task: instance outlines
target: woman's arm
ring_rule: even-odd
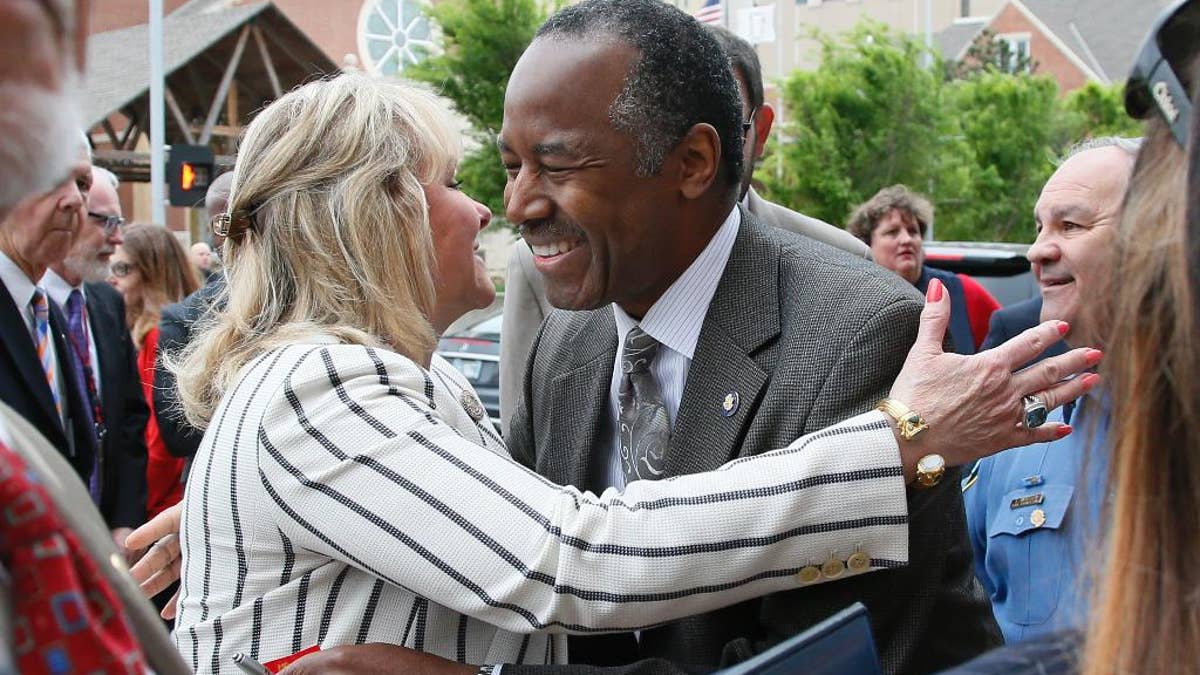
[[[434,601],[512,631],[555,630],[568,631],[629,630],[720,607],[755,596],[848,575],[849,569],[811,577],[798,572],[862,552],[871,569],[907,563],[907,513],[899,453],[887,418],[873,412],[801,439],[785,450],[733,462],[716,472],[632,483],[623,493],[609,489],[601,497],[553,484],[510,460],[460,437],[426,396],[425,372],[396,354],[338,345],[318,350],[289,378],[268,410],[259,437],[260,474],[278,525],[294,544],[344,561]]]

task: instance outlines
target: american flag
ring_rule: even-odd
[[[722,0],[706,0],[705,5],[695,12],[694,16],[699,22],[709,24],[723,24]]]

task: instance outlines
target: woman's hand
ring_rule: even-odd
[[[402,673],[408,675],[472,675],[479,671],[477,667],[451,661],[429,654],[394,645],[381,643],[337,647],[308,654],[281,671],[281,675],[307,675],[311,674],[332,675],[385,675],[389,673]]]
[[[913,478],[917,459],[932,452],[943,456],[948,466],[964,465],[1004,449],[1062,438],[1072,430],[1066,424],[1048,423],[1030,430],[1023,425],[1023,396],[1038,394],[1049,411],[1080,396],[1098,383],[1101,377],[1093,373],[1079,374],[1098,364],[1103,355],[1099,350],[1084,348],[1075,349],[1017,372],[1012,371],[1033,359],[1066,334],[1069,325],[1060,321],[1047,321],[986,352],[970,356],[943,352],[943,342],[950,315],[950,300],[940,281],[933,279],[929,285],[918,336],[889,395],[921,415],[930,428],[911,441],[898,440],[906,478]]]
[[[182,506],[182,501],[160,513],[154,518],[132,532],[126,540],[125,546],[133,551],[151,547],[130,570],[132,576],[139,584],[144,595],[149,598],[156,595],[181,577],[181,553],[179,540]],[[178,595],[177,590],[160,614],[165,619],[175,618]]]

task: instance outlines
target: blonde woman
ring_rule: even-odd
[[[152,388],[158,341],[158,324],[162,308],[187,296],[198,288],[197,275],[178,239],[164,227],[137,223],[125,229],[123,243],[117,247],[111,258],[109,282],[123,295],[126,305],[126,320],[138,349],[138,365],[145,398],[151,409],[145,432],[147,448],[147,514],[152,517],[181,500],[184,489],[181,480],[185,460],[170,455],[160,435],[153,407]]]
[[[943,297],[929,304],[922,336],[892,394],[938,414],[942,426],[901,447],[886,415],[871,412],[773,453],[733,462],[718,471],[661,481],[639,481],[598,496],[550,483],[512,461],[467,382],[434,353],[435,335],[465,311],[491,303],[494,291],[475,252],[475,237],[491,220],[488,210],[459,191],[453,177],[459,150],[445,113],[430,95],[400,84],[347,75],[298,88],[269,106],[249,125],[240,149],[228,212],[216,224],[226,243],[227,303],[174,366],[188,419],[207,428],[182,504],[182,579],[175,641],[198,672],[235,672],[230,656],[239,651],[269,663],[306,651],[369,642],[404,645],[464,663],[566,662],[564,633],[630,630],[821,579],[796,574],[835,549],[870,551],[872,568],[907,560],[905,483],[921,454],[944,451],[954,463],[1036,437],[1061,435],[1062,428],[1018,430],[1011,424],[1021,392],[1041,391],[1052,401],[1077,394],[1088,385],[1079,381],[1053,385],[1056,373],[1084,368],[1083,349],[1016,377],[1007,375],[1064,328],[1048,322],[994,356],[971,361],[939,350],[949,308]],[[860,479],[846,483],[828,478],[862,469]],[[177,514],[169,512],[140,534],[145,537]],[[144,569],[171,559],[152,552]],[[835,528],[848,512],[862,520]]]

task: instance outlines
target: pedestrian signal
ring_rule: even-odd
[[[213,174],[214,164],[214,153],[209,146],[175,144],[171,146],[168,156],[167,176],[169,191],[169,203],[174,206],[197,207],[203,204]]]

